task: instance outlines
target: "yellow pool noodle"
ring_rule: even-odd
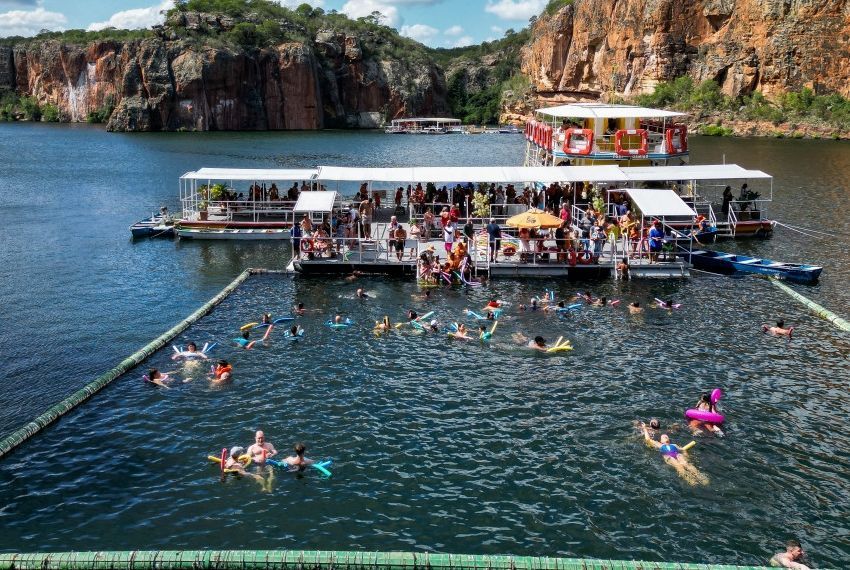
[[[687,444],[681,448],[681,451],[688,451],[688,450],[696,445],[696,441],[691,441],[691,442]]]

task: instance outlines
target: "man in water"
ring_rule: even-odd
[[[784,321],[785,320],[781,319],[776,322],[776,326],[771,327],[767,325],[762,325],[762,330],[765,332],[775,336],[787,336],[790,340],[793,333],[794,327],[784,328]]]
[[[220,383],[229,382],[232,378],[232,366],[227,361],[222,359],[223,360],[219,360],[213,371],[213,382]]]
[[[795,539],[789,539],[786,544],[786,551],[775,554],[770,561],[770,566],[800,570],[810,570],[808,566],[799,562],[803,558],[804,552],[800,542]]]
[[[248,448],[247,453],[251,456],[254,463],[264,464],[267,458],[273,457],[278,453],[272,443],[265,441],[264,432],[260,430],[258,430],[255,435],[255,443]]]
[[[369,295],[365,293],[365,292],[362,288],[358,288],[356,292],[356,297],[362,299],[370,299]]]
[[[630,314],[638,314],[643,312],[643,308],[640,306],[640,302],[635,301],[635,302],[629,304],[628,307]]]

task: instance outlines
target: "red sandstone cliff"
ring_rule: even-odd
[[[809,87],[818,92],[836,92],[850,98],[850,0],[576,0],[551,16],[543,16],[532,26],[532,41],[523,51],[521,69],[530,79],[539,99],[543,103],[572,99],[595,99],[610,93],[627,96],[652,90],[656,83],[688,74],[697,81],[716,80],[726,94],[736,96],[757,90],[769,97],[778,93]]]
[[[419,114],[441,114],[446,112],[446,87],[442,72],[432,64],[388,61],[365,57],[357,37],[331,31],[320,31],[312,43],[289,42],[270,48],[249,51],[223,47],[205,47],[163,37],[125,42],[103,41],[84,46],[67,45],[54,41],[37,42],[0,53],[0,79],[20,94],[36,97],[41,104],[54,103],[70,121],[84,121],[90,112],[115,106],[107,127],[112,130],[144,131],[153,130],[224,130],[313,129],[328,127],[376,127],[389,118]]]

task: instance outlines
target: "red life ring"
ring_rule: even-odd
[[[552,150],[552,142],[553,128],[547,125],[546,128],[545,133],[544,146],[546,150]]]
[[[542,125],[538,123],[535,127],[533,135],[533,140],[535,144],[539,145],[540,143],[540,134],[542,129]]]
[[[648,152],[648,132],[644,129],[621,129],[616,132],[615,137],[615,152],[620,156],[645,156]],[[629,148],[627,149],[622,147],[622,138],[627,135],[632,136],[640,136],[640,146],[637,148]]]
[[[592,129],[570,128],[565,131],[565,137],[563,147],[563,153],[575,155],[590,155],[593,149],[593,141],[594,135]]]
[[[531,139],[532,126],[533,122],[530,120],[526,122],[525,131],[525,137],[529,142]]]
[[[678,124],[666,129],[665,134],[665,139],[667,151],[668,154],[687,152],[688,147],[687,134],[687,126]],[[678,137],[678,141],[674,138],[674,137]]]
[[[309,253],[313,251],[313,240],[311,239],[302,239],[301,242],[301,251],[305,253]]]
[[[577,253],[575,249],[576,248],[570,247],[568,251],[569,259],[569,265],[571,266],[575,266],[577,262]]]

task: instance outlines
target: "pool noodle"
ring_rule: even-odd
[[[172,345],[172,347],[177,354],[179,354],[183,351],[177,347],[178,346]]]
[[[202,352],[206,354],[207,353],[211,351],[216,345],[217,347],[217,342],[214,342],[210,345],[203,351]]]
[[[696,445],[696,441],[691,441],[691,442],[687,444],[681,448],[681,451],[687,452],[689,449]]]
[[[201,351],[201,353],[205,353],[207,352],[209,343],[207,342],[206,344],[205,342]]]
[[[268,337],[274,327],[273,325],[269,325],[265,334],[262,339],[263,341],[267,340]]]
[[[285,322],[290,321],[295,319],[295,317],[291,316],[284,316],[286,317],[281,317],[273,320],[271,324],[277,324],[281,322]]]
[[[243,330],[249,329],[259,324],[258,322],[250,322],[252,323],[248,323],[240,327],[240,330],[245,331]]]
[[[471,316],[478,320],[486,320],[486,318],[475,312],[467,309],[466,312],[467,316]]]
[[[258,329],[271,326],[272,323],[261,323],[251,328],[255,329]]]

